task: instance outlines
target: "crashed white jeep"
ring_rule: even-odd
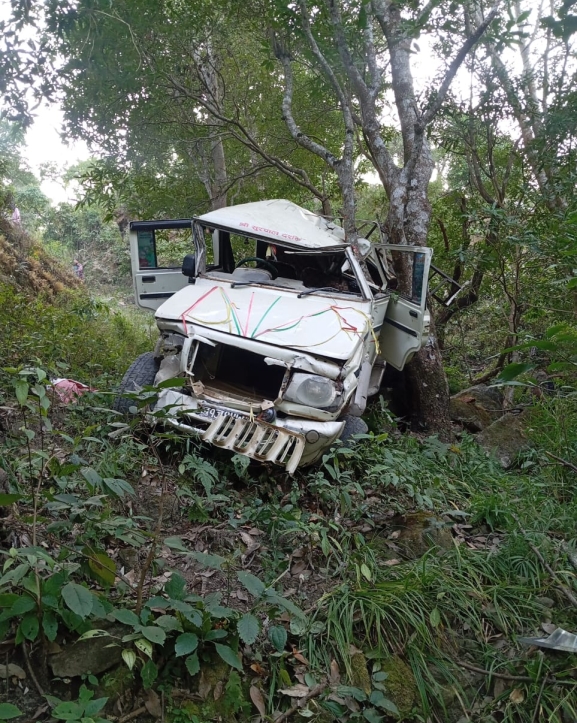
[[[386,363],[400,370],[427,341],[429,315],[425,306],[431,250],[424,247],[394,246],[362,239],[360,257],[346,241],[341,226],[285,200],[270,200],[223,208],[192,219],[163,221],[135,221],[130,224],[131,257],[136,299],[140,307],[154,310],[160,337],[155,350],[138,358],[126,373],[114,408],[125,413],[135,402],[122,395],[149,385],[161,385],[151,411],[163,410],[165,422],[212,445],[261,461],[283,465],[289,473],[318,460],[334,441],[367,430],[361,419],[369,397],[378,393]],[[411,289],[398,288],[386,258],[398,253],[406,255],[405,262],[413,269]],[[174,248],[181,258],[186,245],[190,251],[176,267]],[[368,237],[377,229],[377,224],[367,224],[363,232]]]

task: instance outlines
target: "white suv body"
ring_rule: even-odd
[[[223,208],[192,219],[169,221],[137,221],[130,224],[131,257],[136,301],[140,307],[154,310],[161,337],[153,354],[136,361],[125,376],[120,393],[149,384],[160,385],[152,411],[164,410],[169,424],[204,441],[260,461],[283,465],[291,474],[299,466],[313,464],[342,435],[348,420],[362,416],[369,396],[378,393],[386,362],[400,370],[427,341],[429,317],[426,307],[427,281],[432,251],[427,247],[395,246],[361,240],[362,257],[356,256],[339,225],[285,200],[270,200]],[[401,253],[412,267],[412,289],[390,289],[396,282],[387,265],[387,255]],[[161,259],[166,250],[183,241],[192,251],[181,268]]]

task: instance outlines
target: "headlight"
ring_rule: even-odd
[[[301,373],[295,373],[292,378],[284,395],[285,399],[308,406],[318,408],[329,407],[334,401],[337,394],[334,382],[324,377]]]

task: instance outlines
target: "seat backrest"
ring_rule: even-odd
[[[272,280],[272,275],[268,270],[257,268],[238,267],[233,271],[232,275],[236,280],[241,281],[266,282]]]

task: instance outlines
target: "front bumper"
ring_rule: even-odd
[[[283,466],[292,474],[298,467],[314,463],[341,433],[345,422],[321,422],[295,418],[277,419],[273,425],[260,420],[246,413],[220,406],[207,405],[192,397],[167,388],[160,393],[153,411],[155,419],[159,418],[158,412],[164,412],[162,420],[188,434],[199,437],[203,441],[262,462],[270,462]]]

